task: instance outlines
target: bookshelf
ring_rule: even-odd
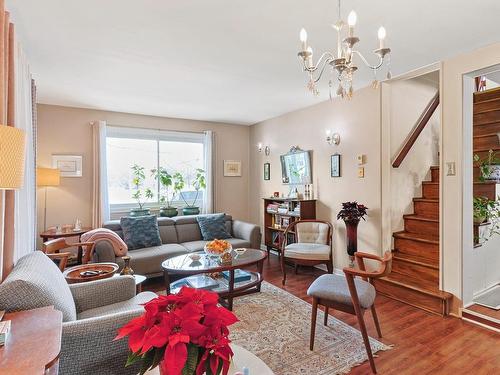
[[[298,199],[276,198],[263,198],[264,208],[264,240],[268,253],[272,250],[281,251],[281,246],[283,242],[285,229],[292,221],[303,219],[316,219],[316,199]],[[289,232],[288,243],[295,242],[295,232]]]

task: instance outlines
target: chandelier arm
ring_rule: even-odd
[[[377,70],[383,65],[384,59],[384,58],[379,56],[379,63],[376,65],[370,65],[366,58],[360,52],[356,50],[352,50],[352,54],[357,54],[361,59],[365,65],[369,68],[373,70]]]
[[[321,69],[316,79],[314,79],[314,83],[318,83],[322,76],[326,67],[328,64],[328,60],[325,60]]]
[[[325,70],[324,69],[324,66],[335,59],[335,58],[330,52],[326,52],[321,55],[316,64],[312,67],[307,67],[304,59],[303,63],[304,71],[306,71],[310,73],[312,73],[319,69],[321,64],[323,64],[323,67],[321,67],[321,71]]]

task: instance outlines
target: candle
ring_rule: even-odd
[[[302,51],[306,51],[307,49],[307,33],[305,29],[303,27],[300,32],[300,38]]]
[[[378,31],[379,45],[379,49],[383,49],[384,47],[384,43],[386,35],[386,31],[384,27],[380,27]]]
[[[354,26],[356,25],[357,19],[357,15],[353,9],[349,14],[348,17],[348,27],[349,25],[348,35],[349,37],[353,37],[354,35]]]
[[[311,53],[310,54],[307,58],[307,64],[306,64],[308,68],[314,67],[313,66],[313,50],[310,46],[308,47],[307,48],[307,52]]]

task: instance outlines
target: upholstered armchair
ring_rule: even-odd
[[[131,276],[116,276],[106,279],[77,284],[68,285],[58,267],[45,255],[39,250],[25,256],[18,261],[13,270],[0,286],[0,310],[13,311],[25,310],[48,306],[52,306],[63,313],[63,331],[59,369],[61,375],[111,374],[138,374],[140,369],[136,366],[124,367],[127,359],[128,351],[126,340],[113,341],[117,334],[117,330],[129,321],[143,313],[142,304],[156,297],[156,293],[148,292],[136,294],[135,279]]]
[[[316,220],[299,220],[291,223],[286,229],[284,233],[284,238],[281,251],[281,267],[283,274],[282,284],[285,285],[286,279],[286,272],[285,261],[291,261],[295,266],[296,272],[298,265],[303,265],[312,266],[320,264],[325,264],[329,273],[333,273],[333,261],[332,240],[333,228],[332,224],[326,221]],[[288,238],[291,233],[295,234],[296,242],[288,244]]]

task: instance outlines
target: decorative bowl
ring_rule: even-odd
[[[201,257],[201,255],[196,253],[193,253],[188,255],[190,259],[194,261],[198,261]]]
[[[238,256],[239,256],[243,255],[246,251],[248,249],[244,248],[238,248],[234,249],[234,250]]]
[[[216,239],[214,240],[209,242],[204,246],[204,250],[207,255],[212,256],[220,257],[225,254],[230,253],[232,250],[232,245],[228,242],[224,240],[220,240]]]

